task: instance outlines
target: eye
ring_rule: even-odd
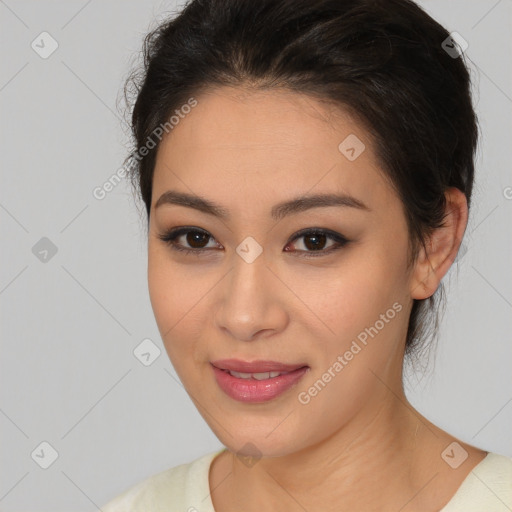
[[[214,240],[212,236],[207,232],[201,229],[193,227],[180,227],[167,232],[158,236],[158,238],[170,245],[172,249],[186,253],[191,253],[200,254],[201,252],[208,251],[216,247],[208,247],[209,239]],[[182,243],[178,240],[183,238]],[[188,243],[188,247],[183,245]]]
[[[297,252],[302,257],[316,257],[329,254],[343,247],[349,243],[349,240],[342,235],[336,232],[322,228],[307,228],[294,234],[284,249],[287,252]],[[292,250],[288,249],[290,243],[300,239],[305,240],[300,244],[303,248]],[[329,239],[333,242],[330,246],[325,247]]]
[[[283,251],[296,253],[301,257],[316,257],[329,254],[347,245],[350,241],[339,233],[323,228],[306,228],[296,233],[290,238]],[[214,240],[213,236],[206,231],[199,228],[189,226],[172,229],[158,236],[159,239],[170,245],[172,249],[189,254],[193,253],[197,255],[203,254],[217,248],[223,248],[219,243],[211,245]],[[294,245],[295,241],[301,239],[305,240],[299,244],[304,248],[292,249],[289,247]],[[330,239],[331,244],[326,246]]]

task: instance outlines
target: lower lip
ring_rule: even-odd
[[[276,377],[262,380],[236,378],[226,371],[219,369],[212,365],[215,377],[219,386],[228,396],[237,401],[255,403],[262,402],[266,402],[275,398],[294,386],[303,376],[308,371],[309,367],[303,367],[288,373],[280,375]]]

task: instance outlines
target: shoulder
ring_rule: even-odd
[[[209,501],[209,488],[208,477],[210,465],[215,456],[224,450],[219,450],[203,456],[189,463],[180,465],[155,474],[129,488],[100,508],[104,512],[165,512],[194,510],[194,503],[200,504],[203,511],[205,498]]]
[[[463,482],[453,497],[440,512],[480,512],[484,509],[488,512],[506,512],[512,510],[512,458],[490,452],[480,463],[476,465]]]

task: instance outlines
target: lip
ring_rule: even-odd
[[[258,360],[251,362],[234,359],[225,359],[213,361],[210,363],[215,367],[222,370],[227,370],[250,373],[255,373],[275,371],[284,372],[290,372],[307,365],[303,363],[295,364],[288,364],[267,360]]]
[[[275,399],[296,385],[310,368],[306,365],[300,364],[286,364],[273,361],[259,361],[249,362],[231,359],[229,360],[215,361],[211,363],[216,381],[221,390],[228,396],[237,401],[247,403],[262,403]],[[275,377],[262,380],[238,378],[231,375],[228,370],[244,373],[259,373],[275,371],[287,373]]]

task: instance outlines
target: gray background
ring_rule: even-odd
[[[122,182],[101,201],[91,193],[120,168],[125,154],[126,135],[117,106],[119,93],[148,29],[175,7],[171,1],[0,1],[1,74],[0,81],[2,184],[0,191],[2,258],[0,268],[1,337],[0,435],[0,511],[93,511],[126,488],[156,472],[192,460],[221,446],[200,416],[176,378],[159,337],[147,293],[144,217],[139,215],[128,185]],[[436,354],[426,372],[407,377],[407,392],[413,405],[435,423],[465,441],[485,449],[512,456],[511,310],[512,306],[511,223],[512,204],[510,163],[512,123],[511,50],[512,0],[421,1],[426,10],[451,31],[456,30],[468,41],[475,85],[475,102],[482,130],[472,211],[464,243],[465,252],[446,277],[448,305]],[[48,31],[60,46],[49,58],[43,59],[30,46],[42,31]],[[163,352],[146,368],[132,352],[147,337]],[[58,458],[47,470],[38,466],[51,452],[32,458],[31,454],[45,440],[58,452]],[[43,236],[58,248],[44,263],[32,251]]]

